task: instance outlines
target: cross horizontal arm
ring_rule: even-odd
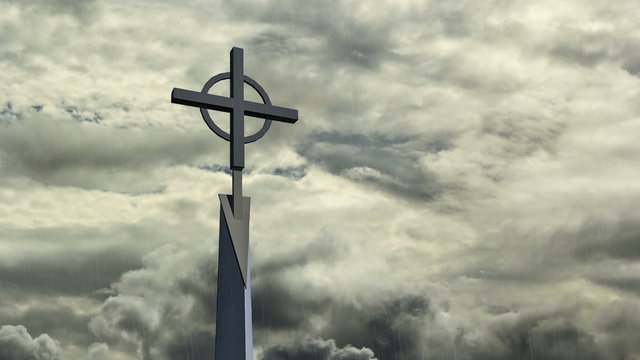
[[[227,112],[231,112],[233,108],[233,99],[216,95],[194,91],[178,88],[174,88],[171,95],[171,102],[179,104],[197,107],[204,107],[209,109]],[[289,123],[295,123],[298,119],[298,111],[293,109],[259,103],[248,101],[244,101],[244,115]]]
[[[173,88],[171,95],[171,102],[179,104],[197,107],[204,107],[208,109],[227,112],[231,112],[233,105],[233,100],[230,98],[194,91],[178,88]]]
[[[248,101],[244,101],[244,114],[250,116],[262,118],[289,123],[295,123],[298,119],[298,112],[297,110],[281,107]]]

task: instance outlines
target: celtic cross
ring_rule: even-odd
[[[218,74],[205,83],[203,90],[199,92],[177,88],[172,89],[171,102],[200,108],[203,119],[212,131],[220,137],[230,142],[230,166],[232,173],[233,214],[237,216],[242,214],[241,202],[242,194],[242,170],[244,166],[244,144],[253,142],[261,138],[268,131],[272,120],[290,123],[295,123],[298,119],[297,110],[290,109],[271,105],[268,95],[257,82],[244,74],[243,63],[243,49],[234,46],[230,53],[231,72]],[[231,120],[230,133],[227,133],[215,124],[208,113],[207,109],[222,111],[231,114]],[[260,130],[251,136],[244,137],[244,115],[264,118],[265,122]],[[216,83],[225,79],[230,79],[230,98],[214,95],[207,92]],[[263,100],[264,104],[244,100],[244,82],[256,90]]]
[[[231,72],[217,74],[207,81],[200,92],[176,88],[171,92],[171,102],[199,108],[204,121],[215,134],[230,142],[230,166],[232,173],[232,195],[219,194],[220,204],[220,217],[219,238],[215,357],[219,360],[252,360],[252,328],[249,237],[249,222],[250,198],[242,196],[242,171],[244,167],[244,145],[260,139],[268,130],[273,120],[290,123],[294,123],[299,119],[297,110],[273,106],[263,88],[255,81],[243,73],[243,49],[233,47],[230,53]],[[221,129],[210,117],[208,110],[215,110],[231,113],[231,124],[229,134]],[[244,136],[244,115],[265,118],[262,128],[252,135]],[[230,98],[207,93],[214,84],[225,79],[230,79]],[[245,83],[257,91],[264,103],[250,102],[244,98],[244,87]]]

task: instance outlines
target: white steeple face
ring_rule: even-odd
[[[253,355],[253,339],[249,249],[248,234],[250,199],[244,198],[244,217],[240,219],[234,217],[230,210],[230,195],[221,194],[219,245],[218,262],[216,327],[215,346],[216,358],[235,358],[252,360]]]
[[[222,209],[230,234],[233,246],[234,253],[240,270],[242,275],[242,279],[245,287],[248,287],[248,274],[249,234],[250,197],[244,197],[242,206],[243,212],[242,217],[237,217],[231,209],[231,201],[233,200],[233,196],[224,194],[219,194]]]

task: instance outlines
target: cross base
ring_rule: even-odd
[[[238,239],[237,230],[234,232],[234,220],[229,207],[232,196],[220,194],[221,205],[220,212],[218,269],[216,319],[215,360],[253,360],[253,344],[251,298],[250,275],[250,257],[248,253],[248,227],[247,225],[246,239]],[[250,198],[243,197],[243,207],[246,224],[248,225]],[[239,259],[244,251],[246,255],[246,276],[243,276]],[[245,250],[239,249],[245,246]]]

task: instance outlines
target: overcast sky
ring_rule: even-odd
[[[245,72],[263,86],[275,105],[299,109],[300,119],[295,125],[276,123],[262,140],[246,147],[245,194],[252,198],[251,235],[255,357],[266,360],[567,359],[640,359],[640,29],[640,8],[637,1],[326,1],[304,0],[223,1],[144,1],[0,0],[0,360],[182,360],[213,359],[219,194],[230,192],[228,144],[208,130],[197,109],[169,103],[172,87],[199,90],[212,75],[229,70],[229,50],[234,46],[244,48]],[[247,132],[260,128],[262,120],[247,118]],[[228,115],[212,113],[213,118],[227,128]],[[210,91],[228,96],[227,82]]]

